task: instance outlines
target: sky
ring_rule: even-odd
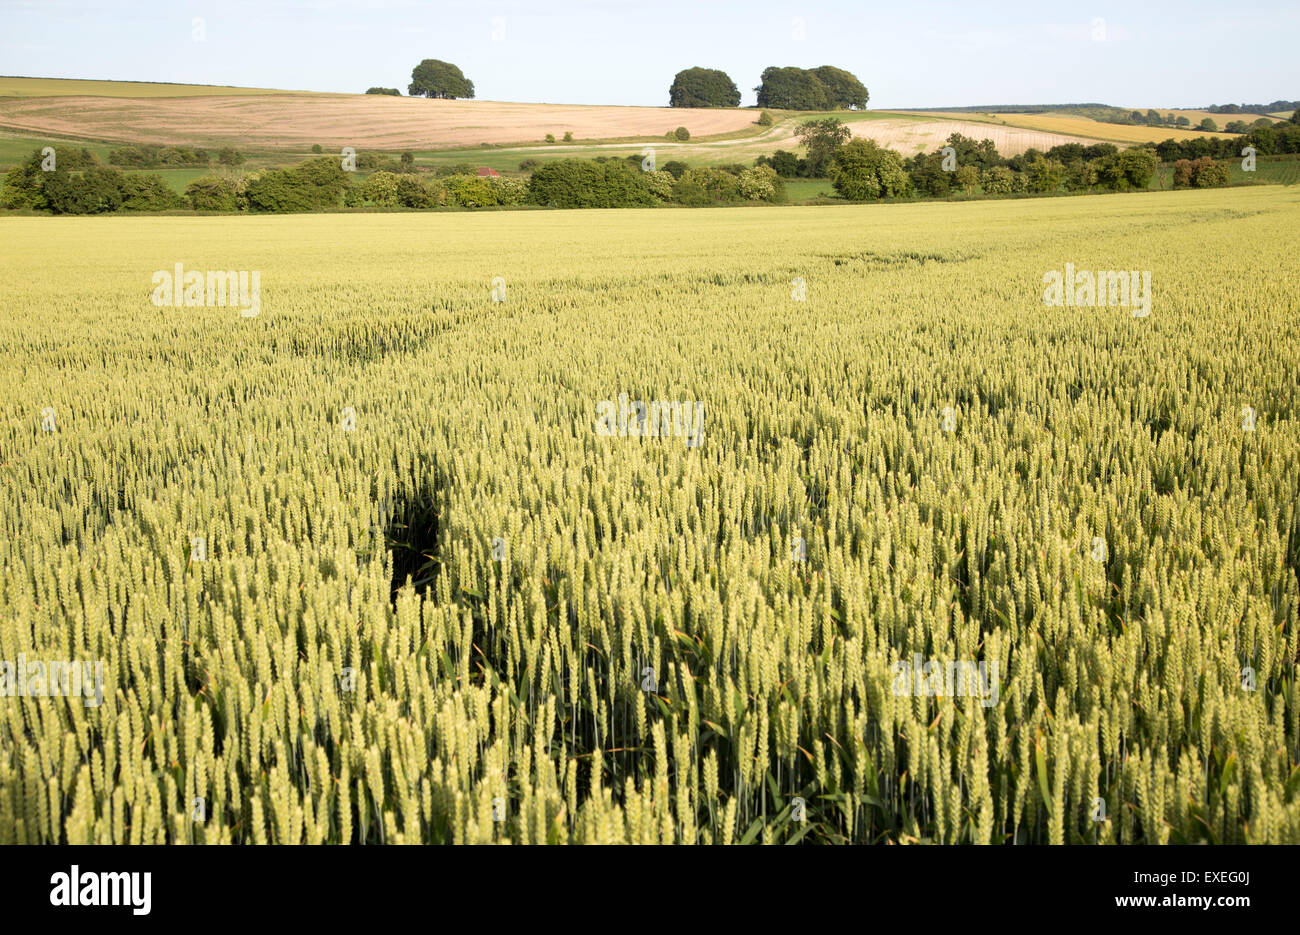
[[[871,107],[889,108],[1097,102],[1130,107],[1191,107],[1300,98],[1300,3],[1295,0],[1091,2],[873,2],[787,2],[716,0],[501,0],[430,2],[411,0],[0,0],[0,74],[230,85],[357,93],[375,85],[406,89],[412,68],[425,57],[453,61],[474,82],[478,99],[550,103],[666,105],[673,74],[692,65],[722,69],[735,81],[747,106],[764,67],[834,65],[852,71],[869,89]]]

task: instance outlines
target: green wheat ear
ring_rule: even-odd
[[[41,230],[0,252],[0,282],[17,283],[0,318],[0,386],[13,419],[0,422],[0,659],[102,661],[103,700],[9,696],[0,707],[0,843],[1300,843],[1300,705],[1296,697],[1300,440],[1289,405],[1300,219],[1278,185],[1123,197],[1100,213],[1093,199],[726,211],[385,215],[344,239],[330,215],[264,218],[20,220]],[[141,309],[141,277],[181,256],[262,269],[262,315],[250,321],[219,308]],[[1151,269],[1158,302],[1142,322],[1112,308],[1049,308],[1029,285],[1065,264]],[[625,392],[635,399],[706,403],[704,443],[597,435],[596,406]],[[899,688],[899,665],[997,664],[996,697]],[[490,282],[506,279],[509,301],[492,303]],[[45,407],[57,412],[58,432],[40,429]],[[797,276],[809,287],[801,305],[787,286]]]

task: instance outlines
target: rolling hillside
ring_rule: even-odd
[[[654,146],[661,159],[679,159],[694,164],[751,162],[757,155],[798,147],[793,131],[799,122],[821,114],[772,110],[774,126],[758,128],[756,109],[687,109],[635,106],[537,104],[473,100],[446,100],[194,85],[31,78],[0,78],[0,164],[54,139],[102,148],[125,144],[177,145],[211,149],[228,145],[277,163],[310,152],[314,144],[333,152],[345,147],[392,152],[413,151],[424,161],[471,161],[512,169],[520,159],[548,155],[590,156],[627,153],[630,147]],[[1016,114],[954,111],[876,111],[835,113],[859,135],[907,155],[938,149],[952,132],[992,141],[1006,156],[1071,142],[1109,141],[1121,146],[1199,135],[1199,131],[1116,125],[1069,113]],[[688,143],[665,142],[664,134],[684,125],[692,136]],[[560,143],[544,143],[549,133]]]

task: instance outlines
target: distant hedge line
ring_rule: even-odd
[[[416,173],[410,160],[358,155],[357,166],[374,170],[360,180],[342,169],[338,156],[317,157],[292,168],[250,172],[230,171],[198,178],[187,186],[184,197],[175,194],[157,174],[125,173],[111,167],[89,165],[76,154],[59,157],[56,169],[44,172],[39,151],[25,163],[9,171],[0,190],[0,207],[45,210],[58,214],[95,214],[121,210],[154,211],[183,208],[207,211],[289,213],[364,206],[424,208],[455,206],[472,208],[532,204],[555,207],[638,207],[673,202],[692,205],[785,200],[784,182],[768,167],[687,168],[683,163],[670,163],[665,169],[644,171],[639,157],[559,160],[538,166],[529,180],[496,176],[478,176],[471,164],[443,167],[435,174]]]

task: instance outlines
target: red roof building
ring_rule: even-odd
[[[495,170],[489,167],[481,167],[477,169],[477,176],[482,177],[499,177],[499,173]]]

